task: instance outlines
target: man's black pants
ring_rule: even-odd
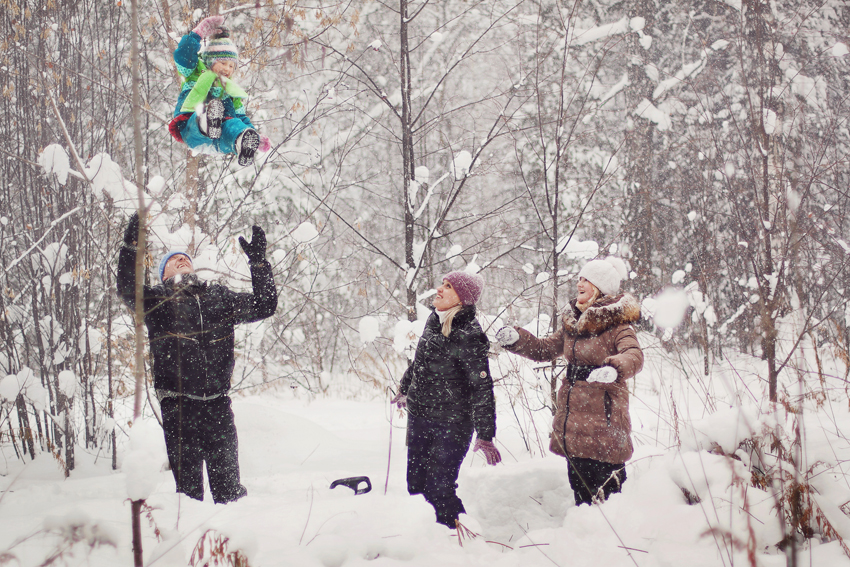
[[[182,396],[161,399],[161,407],[167,452],[172,471],[176,482],[177,491],[198,500],[203,500],[204,492],[202,466],[206,462],[208,478],[213,498],[216,503],[224,503],[238,499],[247,494],[247,489],[240,482],[237,435],[230,398],[224,395],[209,401],[193,400]]]
[[[408,490],[410,494],[423,494],[425,498],[435,509],[438,522],[454,529],[459,514],[465,512],[462,502],[456,494],[457,480],[461,464],[469,448],[474,428],[471,422],[461,424],[443,423],[409,415],[407,437],[408,446],[407,477]]]

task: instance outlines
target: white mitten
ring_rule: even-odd
[[[617,379],[618,375],[617,370],[610,366],[605,366],[592,370],[587,378],[587,382],[612,383]]]
[[[496,341],[502,346],[508,346],[513,344],[517,342],[520,337],[518,332],[512,327],[502,327],[496,334]]]

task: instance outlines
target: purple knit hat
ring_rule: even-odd
[[[480,298],[484,285],[484,279],[479,275],[461,271],[454,271],[443,276],[443,279],[449,281],[457,294],[463,305],[473,305],[477,303]]]

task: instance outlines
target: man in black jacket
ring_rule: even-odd
[[[164,257],[159,269],[160,285],[144,287],[144,312],[153,363],[154,386],[161,408],[167,452],[178,492],[203,501],[203,465],[205,461],[213,499],[217,504],[236,500],[247,494],[246,488],[240,483],[235,422],[228,393],[234,366],[234,327],[238,324],[258,321],[275,314],[277,295],[270,264],[265,258],[266,238],[262,229],[254,225],[251,243],[240,237],[239,241],[249,259],[254,293],[237,293],[221,285],[200,280],[195,273],[189,255],[182,252],[171,252]],[[124,243],[119,256],[117,280],[118,293],[129,308],[135,309],[135,260],[139,226],[138,214],[133,214],[124,235]]]

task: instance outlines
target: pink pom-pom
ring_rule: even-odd
[[[268,137],[264,135],[260,135],[260,143],[258,149],[261,152],[265,153],[271,150],[271,143]]]

